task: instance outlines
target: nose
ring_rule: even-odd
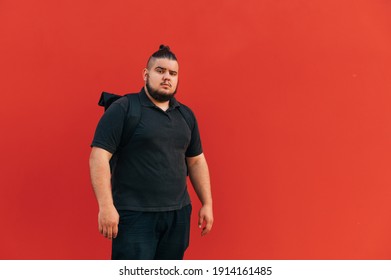
[[[170,75],[167,70],[166,72],[164,72],[163,76],[163,80],[170,80]]]

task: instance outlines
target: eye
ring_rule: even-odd
[[[173,71],[170,71],[170,75],[175,76],[177,75],[177,72]]]
[[[157,68],[156,71],[161,74],[164,73],[164,70],[160,68]]]

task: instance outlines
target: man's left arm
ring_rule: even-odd
[[[213,215],[212,198],[210,180],[208,166],[205,157],[203,153],[199,155],[194,157],[186,157],[188,167],[189,175],[191,181],[195,191],[202,204],[199,214],[198,227],[202,228],[201,235],[203,236],[207,234],[211,229],[213,224]]]

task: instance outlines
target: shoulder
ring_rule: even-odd
[[[124,114],[125,116],[128,109],[128,103],[129,103],[126,97],[122,96],[124,97],[121,97],[116,100],[107,108],[102,117],[108,119],[114,119],[123,118]]]
[[[195,115],[192,109],[186,105],[178,101],[177,101],[179,105],[178,109],[179,107],[179,111],[180,110],[185,113],[189,115],[193,118],[195,119]]]
[[[117,109],[120,108],[125,110],[126,112],[128,105],[129,102],[127,97],[125,96],[123,96],[121,97],[114,102],[112,104],[109,108],[110,109],[112,107],[117,107]]]
[[[192,110],[187,106],[183,104],[178,102],[179,106],[178,108],[182,116],[185,120],[189,127],[193,132],[194,128],[197,128],[197,123],[196,118]]]

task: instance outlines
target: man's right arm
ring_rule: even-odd
[[[98,222],[100,234],[109,239],[116,238],[118,232],[119,214],[114,206],[111,188],[111,175],[109,162],[112,156],[111,153],[101,148],[96,147],[92,147],[89,161],[91,181],[99,207]]]

